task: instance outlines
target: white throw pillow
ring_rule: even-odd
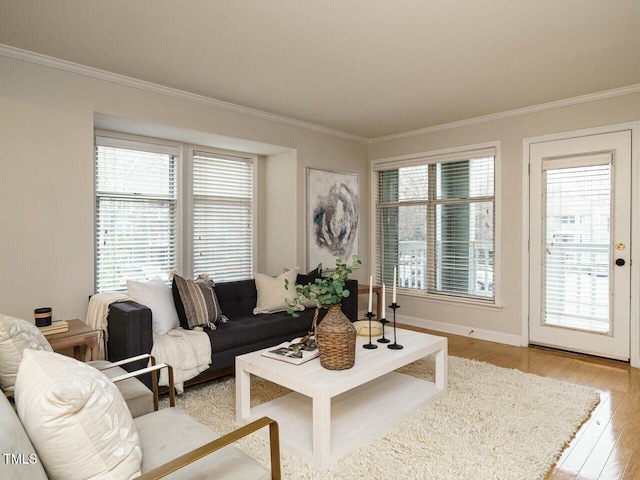
[[[128,295],[136,302],[146,306],[152,311],[152,328],[155,333],[160,334],[165,334],[175,328],[179,327],[179,320],[175,305],[171,288],[160,278],[158,277],[146,282],[127,280]]]
[[[15,392],[18,415],[50,479],[71,480],[92,478],[129,479],[140,474],[142,457],[140,440],[131,415],[117,387],[101,372],[77,360],[54,353],[26,349],[17,377]]]
[[[295,284],[299,270],[297,267],[276,277],[271,276],[259,273],[255,273],[255,280],[257,292],[257,304],[253,311],[254,314],[270,313],[286,311],[288,306],[286,301],[291,301],[296,295]],[[285,289],[285,279],[289,280],[289,288]]]
[[[0,387],[3,390],[9,390],[13,389],[20,364],[23,357],[23,351],[28,348],[40,350],[52,351],[51,347],[43,335],[33,323],[6,315],[0,313]]]

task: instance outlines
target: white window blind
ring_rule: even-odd
[[[377,280],[392,285],[394,267],[398,266],[398,287],[431,294],[462,296],[494,301],[494,295],[494,175],[495,151],[468,153],[468,158],[430,158],[419,161],[413,160],[393,169],[393,164],[381,165],[377,173],[376,232]]]
[[[126,279],[143,280],[159,275],[164,278],[169,271],[176,266],[177,253],[176,212],[177,186],[177,149],[139,142],[124,141],[103,137],[96,137],[95,158],[96,224],[95,278],[96,292],[101,292],[126,289]]]
[[[544,322],[548,324],[608,334],[610,328],[610,277],[609,273],[611,236],[610,231],[611,201],[611,164],[578,166],[571,168],[553,168],[554,162],[550,161],[544,168],[544,221],[545,228],[544,239],[545,250],[544,263]]]
[[[204,273],[217,282],[252,278],[254,269],[253,243],[254,233],[253,195],[254,187],[254,161],[250,158],[235,157],[200,151],[193,151],[193,260],[194,276]]]

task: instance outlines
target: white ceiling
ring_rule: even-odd
[[[285,116],[367,138],[374,138],[640,83],[640,0],[186,0],[0,0],[0,43],[251,108]]]

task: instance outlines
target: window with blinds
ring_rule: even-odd
[[[177,197],[177,148],[97,136],[95,151],[95,189],[96,229],[95,272],[96,292],[101,292],[126,289],[126,279],[143,280],[159,275],[165,279],[169,270],[176,267],[177,253],[176,203]]]
[[[611,284],[609,272],[611,257],[610,246],[612,242],[610,231],[611,206],[611,172],[610,155],[601,155],[593,160],[592,164],[574,166],[570,164],[557,166],[563,160],[552,160],[543,162],[544,200],[544,324],[603,333],[610,332],[610,312]]]
[[[223,155],[195,150],[193,154],[193,260],[194,277],[204,272],[217,282],[252,278],[254,269],[253,241],[254,233],[254,159]]]
[[[495,212],[494,179],[495,148],[460,155],[410,160],[409,164],[383,164],[376,166],[376,234],[377,280],[392,285],[394,267],[397,267],[397,287],[430,294],[459,296],[494,301],[495,297],[494,288],[494,222]]]

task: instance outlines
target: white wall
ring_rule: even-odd
[[[55,318],[84,318],[88,297],[94,291],[94,259],[93,136],[95,112],[137,121],[281,146],[296,153],[295,174],[285,176],[283,183],[296,179],[295,195],[284,185],[265,185],[266,208],[292,201],[296,202],[294,217],[289,220],[296,239],[287,238],[285,248],[295,245],[295,263],[305,267],[304,213],[305,169],[311,167],[352,171],[368,178],[367,149],[365,144],[266,119],[234,112],[5,57],[0,57],[0,272],[0,312],[29,319],[33,317],[33,309],[42,306],[52,306]],[[273,237],[270,225],[278,222],[267,223],[258,237],[266,239],[269,248],[258,249],[260,265],[271,268],[290,257],[281,258],[279,253],[271,260]],[[362,232],[368,232],[368,184],[361,191]],[[362,241],[359,252],[366,266],[369,260],[367,242]]]
[[[446,301],[430,301],[425,299],[399,295],[400,313],[410,323],[433,326],[456,333],[469,334],[473,329],[473,336],[507,342],[517,342],[521,334],[523,301],[522,294],[522,186],[523,138],[640,120],[640,93],[617,97],[453,129],[370,144],[369,159],[373,160],[499,140],[501,144],[501,175],[500,184],[502,200],[498,206],[501,221],[499,286],[501,295],[501,308],[468,306]]]
[[[260,217],[263,224],[264,238],[259,247],[259,258],[261,258],[259,270],[270,275],[279,275],[283,272],[283,268],[292,268],[297,265],[301,268],[301,272],[306,272],[305,265],[298,265],[297,244],[297,236],[304,233],[304,223],[298,231],[298,224],[294,220],[297,216],[297,208],[304,209],[304,204],[297,205],[298,190],[305,188],[297,183],[296,154],[295,150],[287,152],[268,156],[264,162],[265,168],[262,190],[271,194],[266,195],[263,207],[265,211]]]

